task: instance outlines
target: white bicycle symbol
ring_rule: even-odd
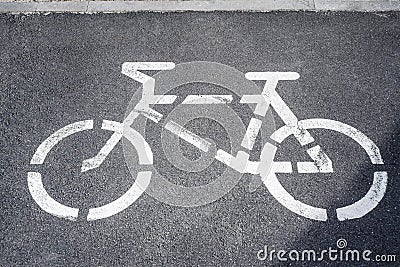
[[[280,144],[292,134],[302,146],[309,145],[307,152],[312,161],[308,162],[297,162],[297,169],[299,173],[333,173],[333,165],[330,159],[319,145],[310,145],[315,141],[308,129],[323,129],[332,130],[343,134],[354,140],[364,149],[373,165],[383,165],[384,163],[378,147],[365,135],[353,127],[337,121],[322,118],[299,120],[276,91],[277,82],[295,80],[301,76],[295,72],[247,72],[245,78],[250,81],[257,80],[266,81],[261,94],[243,94],[239,103],[255,105],[254,116],[248,125],[241,143],[242,150],[235,156],[221,149],[216,150],[215,159],[241,174],[248,173],[261,176],[263,183],[275,199],[288,209],[297,214],[313,220],[326,221],[328,218],[326,209],[308,205],[297,200],[285,190],[277,178],[276,173],[293,173],[292,162],[281,162],[273,161],[277,147],[269,142],[264,144],[259,161],[250,161],[248,151],[252,150],[263,123],[263,119],[272,106],[285,125],[274,132],[270,137],[275,143]],[[153,152],[142,134],[129,127],[142,116],[157,123],[164,117],[150,106],[154,105],[175,103],[177,96],[168,94],[156,95],[154,89],[156,80],[140,71],[169,71],[179,66],[171,62],[125,62],[122,67],[122,73],[142,84],[143,89],[141,98],[139,102],[122,123],[114,121],[103,120],[102,129],[113,132],[113,134],[95,157],[85,160],[82,164],[81,172],[97,168],[101,165],[118,142],[124,137],[133,145],[138,154],[139,165],[153,165]],[[336,216],[339,221],[360,218],[372,211],[382,199],[386,191],[388,176],[386,171],[375,171],[372,185],[364,197],[350,205],[336,209]],[[103,206],[90,209],[86,220],[90,221],[110,217],[124,210],[137,200],[149,186],[152,176],[152,171],[142,171],[137,174],[136,180],[128,191],[116,200]],[[37,172],[28,172],[28,185],[30,193],[37,204],[45,211],[55,216],[72,220],[77,220],[79,209],[67,206],[58,202],[49,195],[43,186],[41,173]],[[65,138],[79,132],[93,129],[93,120],[85,120],[70,124],[58,130],[41,143],[32,157],[30,164],[39,165],[44,163],[47,155],[53,147]],[[211,147],[211,143],[173,121],[170,121],[163,126],[167,130],[201,150],[208,151]],[[182,104],[195,105],[200,104],[204,105],[226,104],[233,100],[231,95],[188,95]],[[215,63],[196,62],[188,63],[184,67],[215,67],[219,68],[226,65]],[[181,205],[186,207],[203,205],[214,201],[222,196],[218,191],[216,196],[202,202],[185,203]],[[171,200],[164,200],[169,204],[178,205]]]

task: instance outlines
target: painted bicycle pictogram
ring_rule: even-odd
[[[334,131],[349,137],[361,146],[368,156],[372,165],[384,165],[378,146],[364,134],[355,128],[339,121],[319,118],[299,120],[276,91],[279,82],[288,82],[299,79],[300,75],[295,72],[249,72],[245,74],[225,65],[212,62],[192,62],[175,65],[171,62],[125,62],[122,67],[122,73],[140,83],[142,87],[140,98],[128,111],[123,122],[103,120],[102,129],[113,133],[98,154],[82,163],[82,172],[97,168],[104,162],[117,143],[124,139],[136,149],[139,163],[127,161],[128,165],[137,164],[152,167],[154,162],[152,149],[146,140],[144,132],[145,120],[150,120],[157,124],[163,124],[163,128],[178,138],[184,140],[205,153],[211,153],[212,158],[228,167],[227,175],[208,185],[191,188],[175,185],[169,182],[154,170],[141,171],[136,174],[136,180],[127,192],[111,203],[90,209],[86,219],[90,221],[110,217],[124,210],[133,203],[145,192],[165,203],[176,206],[191,207],[205,205],[217,200],[227,193],[237,182],[244,173],[260,176],[263,183],[274,198],[281,204],[296,214],[313,220],[326,221],[328,217],[326,209],[309,205],[296,200],[281,184],[277,178],[276,173],[293,173],[293,167],[291,161],[273,161],[278,147],[286,138],[292,135],[296,138],[300,145],[310,147],[306,149],[310,162],[297,162],[296,168],[299,173],[333,173],[335,165],[324,151],[322,145],[316,143],[309,129],[320,129]],[[236,148],[235,154],[216,147],[212,142],[194,133],[181,124],[158,112],[153,106],[174,104],[177,100],[178,95],[168,94],[169,90],[192,82],[204,82],[226,87],[240,97],[240,104],[252,106],[253,116],[245,128],[245,132]],[[375,171],[372,178],[373,182],[365,196],[348,206],[336,208],[336,218],[341,221],[363,217],[375,208],[382,199],[386,191],[388,176],[386,171]],[[43,210],[55,216],[72,220],[78,217],[79,209],[63,205],[51,197],[44,188],[41,174],[37,172],[28,172],[28,187],[33,198]],[[66,137],[84,131],[92,130],[94,126],[93,120],[83,120],[68,125],[58,130],[41,143],[32,158],[30,164],[37,165],[43,164],[48,153]],[[214,117],[223,113],[211,111],[216,107],[228,105],[233,102],[233,94],[188,94],[179,105],[194,109],[201,104]],[[271,113],[272,108],[285,124],[268,136],[274,143],[268,142],[266,138],[262,138],[262,148],[258,161],[250,160],[250,153],[254,148],[257,137],[265,133],[267,127],[275,127]],[[158,80],[163,92],[159,95],[154,91]],[[262,90],[257,90],[256,80],[265,82]],[[153,77],[143,73],[147,71],[161,71]],[[138,129],[130,127],[135,123],[142,126]]]

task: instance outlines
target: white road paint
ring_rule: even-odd
[[[85,160],[82,162],[81,171],[81,172],[85,172],[99,167],[113,149],[117,143],[121,140],[122,134],[122,133],[115,132],[112,135],[106,143],[101,149],[96,156],[93,157]]]
[[[301,76],[295,72],[250,72],[246,74],[246,78],[252,80],[265,80],[265,84],[261,95],[264,99],[265,104],[263,105],[268,107],[270,103],[279,116],[287,126],[291,127],[294,135],[301,145],[305,145],[310,143],[314,141],[313,137],[309,133],[303,129],[298,125],[298,119],[280,96],[276,91],[276,88],[279,81],[290,80],[296,80]],[[246,99],[249,100],[249,98],[258,102],[262,101],[259,99],[251,98],[247,95]],[[261,110],[262,112],[266,112],[265,110]]]
[[[87,220],[90,221],[106,218],[114,215],[124,210],[134,203],[143,193],[147,188],[150,182],[152,172],[148,171],[144,171],[142,172],[138,172],[136,180],[129,190],[122,196],[110,203],[99,207],[89,209]],[[102,129],[119,132],[123,132],[123,134],[134,147],[138,154],[139,164],[142,165],[153,165],[153,154],[150,147],[141,134],[129,127],[126,127],[121,123],[113,121],[105,121],[104,119]]]
[[[141,101],[146,102],[147,100],[152,101],[147,97],[153,98],[155,94],[154,92],[155,80],[154,78],[139,71],[142,70],[172,70],[176,65],[172,62],[123,62],[121,73],[141,83],[143,87],[142,97]]]
[[[275,160],[272,164],[271,172],[278,173],[291,173],[293,172],[292,163],[290,162],[275,162]],[[260,168],[263,168],[265,165],[255,161],[248,161],[244,173],[248,173],[253,174],[255,175],[260,174]]]
[[[149,185],[152,173],[152,172],[149,171],[145,172],[140,172],[138,173],[136,181],[126,193],[116,200],[106,205],[100,207],[94,208],[89,209],[89,212],[87,217],[87,221],[91,221],[105,218],[110,217],[124,210],[134,203],[143,193]]]
[[[58,142],[67,137],[75,133],[86,130],[93,129],[93,120],[84,120],[86,121],[81,121],[70,124],[58,130],[49,137],[43,142],[40,144],[32,158],[30,164],[43,164],[44,160],[46,156],[49,152]]]
[[[272,167],[271,172],[276,173],[291,173],[293,172],[292,163],[290,162],[273,162],[273,163]]]
[[[163,115],[150,107],[149,104],[171,104],[176,100],[177,96],[173,95],[154,95],[154,91],[155,79],[139,71],[142,70],[169,70],[174,68],[175,64],[172,62],[125,62],[122,66],[122,73],[135,80],[143,84],[143,88],[142,97],[140,101],[126,118],[123,123],[125,127],[129,127],[139,115],[143,115],[149,119],[157,123],[162,119]],[[101,149],[97,155],[82,162],[81,172],[85,172],[99,167],[116,145],[122,139],[122,129],[118,132],[115,132]]]
[[[122,69],[127,71],[134,70],[156,71],[159,70],[171,70],[175,68],[175,63],[171,62],[124,62],[122,66]]]
[[[174,68],[175,64],[172,62],[124,62],[122,65],[122,73],[135,80],[143,84],[147,83],[150,80],[154,80],[152,77],[145,74],[139,71],[140,70],[148,71],[157,70],[170,70]],[[154,96],[154,92],[153,90],[153,94]]]
[[[235,157],[221,149],[218,149],[215,158],[216,159],[224,164],[237,171],[241,173],[248,173],[257,174],[258,172],[259,162],[257,162],[249,161],[249,154],[243,151],[239,151]]]
[[[136,105],[135,110],[140,113],[144,115],[148,118],[158,123],[161,119],[163,115],[152,109],[148,106],[151,104],[172,104],[176,100],[177,96],[171,95],[155,95],[154,89],[155,85],[155,79],[148,75],[139,71],[158,70],[172,70],[176,65],[172,62],[124,62],[122,66],[122,73],[127,76],[142,84],[143,88],[142,95],[140,102]],[[126,118],[127,123],[133,120],[130,117],[128,121]],[[135,114],[132,114],[132,117],[135,117]]]
[[[263,183],[260,176],[261,176],[261,169],[265,168],[266,165],[259,162],[249,161],[246,166],[246,167],[245,173],[248,173],[253,174],[249,186],[249,192],[251,193],[257,190],[258,187],[263,184]],[[271,168],[270,172],[277,173],[292,173],[292,166],[291,162],[272,162]]]
[[[224,164],[228,166],[230,166],[232,161],[233,161],[234,157],[229,153],[228,153],[221,149],[218,149],[215,158]]]
[[[292,127],[285,125],[278,129],[271,135],[271,139],[278,143],[282,143],[287,137],[294,133],[293,127]]]
[[[271,139],[279,143],[282,143],[289,135],[293,134],[296,139],[298,140],[301,145],[305,145],[314,142],[314,139],[306,129],[300,127],[299,123],[297,122],[296,126],[294,126],[286,125],[280,128],[271,135]]]
[[[300,75],[296,72],[249,72],[245,74],[245,77],[250,80],[264,80],[262,81],[268,80],[272,81],[287,80],[296,80],[300,78]]]
[[[140,114],[142,114],[156,122],[159,122],[163,116],[151,108],[144,108],[143,110],[133,111],[129,114],[122,124],[111,121],[104,120],[102,125],[102,129],[111,131],[115,131],[114,132],[104,146],[100,150],[97,155],[91,158],[87,159],[82,162],[81,172],[85,172],[99,167],[104,161],[112,150],[113,150],[116,145],[121,139],[123,135],[124,127],[127,129],[131,127],[128,127],[132,124],[134,119]]]
[[[283,100],[277,93],[275,90],[271,95],[271,104],[276,112],[286,125],[290,128],[292,133],[302,146],[306,145],[310,143],[314,142],[314,139],[309,132],[300,127],[299,127],[297,118]]]
[[[375,143],[360,131],[353,127],[341,122],[327,119],[307,119],[299,122],[300,127],[307,129],[311,129],[315,128],[333,130],[341,133],[346,135],[358,143],[365,150],[373,164],[384,164],[379,148],[374,144]]]
[[[100,166],[109,154],[114,148],[117,143],[121,140],[124,131],[128,133],[132,134],[129,130],[129,127],[124,129],[124,124],[119,123],[114,121],[103,120],[102,127],[103,130],[108,130],[114,132],[106,143],[101,149],[97,155],[92,158],[84,160],[82,164],[81,171],[82,172],[97,168]],[[143,148],[143,153],[146,153],[144,149]],[[140,141],[144,142],[144,139]],[[134,134],[136,136],[138,134]]]
[[[263,148],[260,155],[260,164],[258,169],[258,173],[262,175],[260,176],[267,176],[270,170],[266,169],[265,166],[271,166],[271,170],[273,167],[273,161],[275,154],[276,156],[277,147],[274,145],[270,143],[266,143],[263,147]]]
[[[271,103],[270,98],[265,92],[263,97],[263,95],[243,95],[240,101],[240,103],[245,104],[256,104],[255,111],[254,109],[254,114],[261,116],[265,116]]]
[[[144,165],[153,165],[153,155],[150,147],[143,137],[136,131],[129,127],[124,127],[124,124],[119,122],[104,120],[102,124],[102,129],[114,132],[113,137],[109,139],[107,143],[93,160],[90,164],[97,165],[104,160],[105,157],[120,139],[124,135],[136,150],[138,154],[139,164]],[[36,203],[45,211],[55,216],[71,220],[77,220],[79,209],[66,206],[56,201],[48,194],[43,185],[40,172],[28,172],[28,187],[31,194]],[[109,217],[125,209],[133,203],[145,190],[150,182],[151,172],[139,172],[136,181],[128,191],[122,196],[116,200],[108,204],[101,207],[95,208],[89,210],[88,220],[94,220]],[[93,129],[93,120],[88,121],[82,121],[68,125],[59,130],[44,141],[39,147],[30,163],[32,164],[42,164],[51,148],[63,139],[70,135],[84,130]],[[94,168],[93,165],[90,165],[85,168]]]
[[[336,209],[337,217],[340,221],[348,220],[353,219],[360,218],[367,214],[375,208],[385,195],[387,184],[388,177],[386,172],[374,172],[374,178],[373,183],[369,190],[363,198],[356,202],[348,206]]]
[[[124,123],[130,126],[139,114],[143,115],[156,123],[157,123],[162,119],[163,115],[150,107],[150,105],[163,104],[170,104],[174,103],[177,98],[177,95],[151,95],[147,92],[146,96],[142,96],[142,98],[139,102],[134,108],[128,115],[124,121]]]
[[[143,115],[149,119],[157,123],[162,119],[163,115],[155,110],[149,107],[148,103],[144,104],[139,103],[135,108],[135,112],[137,112],[142,115]]]
[[[262,121],[258,119],[254,118],[253,117],[250,121],[248,126],[244,137],[242,141],[241,146],[249,150],[252,150],[253,147],[257,137],[262,125]]]
[[[337,121],[325,119],[310,119],[297,122],[302,129],[323,129],[332,130],[343,134],[351,138],[363,147],[369,157],[372,164],[383,164],[383,160],[380,154],[378,147],[365,135],[356,129],[346,124]],[[387,172],[374,172],[374,181],[368,193],[360,200],[348,206],[336,209],[338,220],[345,220],[359,218],[373,210],[383,197],[386,191],[387,183]],[[264,177],[263,181],[266,186],[271,193],[279,202],[290,210],[305,217],[317,220],[325,220],[326,211],[324,214],[321,209],[303,204],[302,205],[289,194],[278,181],[276,177],[275,172],[271,172],[270,174]],[[276,131],[272,136],[276,137],[275,141],[283,141],[291,132],[288,126],[284,126]],[[320,152],[321,150],[319,146],[315,146],[309,149],[312,156],[317,157],[321,156]],[[319,172],[316,168],[308,172]]]
[[[153,101],[152,99],[151,104],[163,104],[161,105],[169,104],[173,104],[177,98],[177,95],[155,95]]]
[[[236,157],[233,156],[229,153],[223,150],[219,149],[216,153],[215,158],[224,164],[228,166],[241,173],[247,173],[258,174],[259,170],[260,162],[249,161],[249,154],[243,151],[239,151]],[[174,134],[198,148],[207,153],[211,146],[211,143],[202,138],[183,127],[173,121],[169,121],[165,126],[165,128]],[[262,166],[268,166],[270,161],[272,161],[272,157],[270,155],[274,155],[274,153],[271,154],[269,149],[268,156],[265,157],[266,161],[261,161]],[[270,144],[271,146],[276,147]]]
[[[301,173],[332,173],[333,171],[332,161],[328,158],[319,145],[315,145],[317,146],[312,147],[307,150],[307,152],[314,161],[315,162],[298,162],[297,164],[298,172]]]
[[[215,159],[241,173],[245,173],[258,174],[260,167],[268,166],[273,159],[274,152],[276,151],[276,147],[269,143],[264,146],[262,156],[260,162],[250,161],[249,158],[249,154],[243,151],[239,151],[236,157],[232,156],[231,154],[220,149],[216,151]],[[165,126],[165,128],[179,137],[205,152],[206,152],[210,149],[211,143],[202,138],[183,127],[173,121],[169,121]],[[279,163],[275,166],[280,171],[285,173],[292,170],[291,163]]]
[[[239,172],[240,173],[245,173],[246,167],[249,161],[249,159],[250,155],[246,152],[242,151],[238,151],[237,155],[231,160],[229,167]]]
[[[307,150],[307,154],[308,153],[313,162],[297,162],[298,173],[332,173],[333,171],[332,161],[330,159],[322,150],[320,146],[317,145]],[[271,139],[278,143],[282,143],[287,137],[294,133],[295,127],[291,127],[286,125],[280,128],[271,135]],[[309,129],[303,125],[299,123],[302,127],[303,131],[308,133],[309,132],[305,129]]]
[[[28,183],[28,187],[31,195],[35,202],[45,211],[57,217],[74,221],[78,218],[79,209],[66,206],[60,203],[55,200],[48,194],[43,185],[42,181],[41,174],[36,172],[28,172],[28,177],[27,179]]]
[[[129,127],[124,127],[124,124],[119,122],[111,121],[104,120],[102,129],[113,131],[113,130],[118,131],[123,131],[123,135],[134,147],[137,152],[140,165],[153,165],[153,154],[149,145],[142,135],[137,131]]]
[[[244,173],[248,173],[256,175],[260,173],[259,172],[260,162],[252,161],[248,161],[246,165],[246,167],[244,171]]]
[[[136,119],[140,114],[140,113],[135,110],[132,110],[126,117],[123,122],[125,128],[126,127],[130,127]]]
[[[231,103],[233,99],[233,95],[188,95],[182,103],[183,104],[198,104],[202,105],[207,104],[227,104]]]
[[[276,177],[275,173],[271,172],[268,176],[262,177],[264,184],[275,199],[281,204],[293,212],[304,217],[315,220],[322,221],[327,221],[327,211],[324,209],[311,206],[303,203],[295,199],[285,190]]]
[[[246,78],[252,80],[266,80],[262,94],[257,96],[248,95],[242,96],[241,103],[251,103],[256,104],[255,114],[265,116],[270,104],[282,119],[285,125],[273,133],[271,138],[279,144],[292,133],[301,145],[311,144],[315,140],[306,129],[318,128],[332,130],[345,134],[354,140],[364,148],[373,164],[384,164],[377,146],[367,137],[355,128],[337,121],[322,119],[312,119],[299,121],[276,91],[276,86],[280,80],[295,80],[299,78],[298,72],[252,72],[246,74]],[[139,164],[149,165],[153,163],[153,155],[150,147],[140,134],[129,127],[140,113],[153,121],[158,122],[162,119],[162,115],[150,107],[150,104],[172,104],[178,96],[172,95],[159,96],[154,94],[155,79],[138,70],[166,70],[175,68],[174,62],[125,62],[122,67],[122,73],[143,84],[142,98],[135,108],[122,123],[104,120],[102,125],[102,129],[114,132],[105,145],[95,157],[85,160],[82,165],[82,172],[96,168],[100,165],[123,136],[129,140],[138,152]],[[327,221],[327,213],[325,209],[310,206],[295,199],[285,190],[276,177],[276,173],[292,173],[292,162],[272,162],[274,153],[277,148],[268,142],[264,147],[259,162],[249,161],[249,154],[243,151],[239,151],[236,157],[220,149],[216,152],[215,158],[230,167],[242,173],[250,173],[261,176],[262,181],[270,192],[283,206],[296,213],[307,218],[323,221]],[[337,209],[337,217],[340,221],[359,218],[372,211],[382,199],[386,191],[387,183],[387,172],[375,172],[372,186],[364,197],[351,205]],[[151,178],[151,172],[139,172],[136,181],[126,193],[116,200],[106,205],[90,209],[87,220],[95,220],[110,217],[122,211],[134,203],[147,188]],[[28,187],[33,198],[43,210],[58,217],[74,220],[78,217],[79,209],[68,207],[54,200],[44,189],[40,173],[34,172],[28,172]],[[42,164],[50,150],[59,142],[70,135],[85,130],[93,129],[93,120],[78,122],[68,125],[57,131],[48,138],[39,146],[31,160],[31,164]],[[333,172],[332,162],[317,144],[306,151],[315,162],[298,162],[297,166],[299,173]],[[209,150],[211,144],[207,141],[172,121],[166,124],[165,128],[205,152]],[[234,97],[227,95],[189,95],[182,104],[223,104],[230,103]],[[242,146],[251,150],[262,124],[261,120],[252,118],[247,129],[246,134],[242,142]],[[270,172],[262,167],[272,164],[272,168]]]
[[[205,152],[208,152],[211,146],[211,143],[183,127],[173,121],[170,121],[163,127],[168,130],[172,133],[176,135],[196,147]]]

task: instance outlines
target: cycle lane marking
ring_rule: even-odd
[[[337,131],[349,137],[356,142],[365,150],[373,164],[384,164],[379,148],[374,144],[374,142],[360,131],[355,128],[351,126],[338,121],[331,120],[327,119],[323,119],[319,118],[320,119],[306,119],[299,122],[299,126],[303,128],[309,128],[313,127],[321,129],[325,129],[329,130],[333,128],[339,129]],[[282,139],[280,138],[274,141],[280,140]]]
[[[326,209],[314,207],[301,202],[297,200],[287,192],[279,182],[275,173],[271,172],[270,174],[263,178],[263,182],[275,199],[285,207],[295,213],[304,217],[320,221],[326,221],[328,218]]]
[[[342,216],[343,219],[356,218],[357,214],[362,214],[361,217],[369,212],[368,208],[365,208],[365,206],[369,206],[371,210],[373,209],[382,198],[385,192],[387,181],[387,172],[375,172],[374,175],[374,182],[369,191],[361,200],[346,207],[337,209],[337,213],[340,209],[344,215],[343,209],[347,208],[347,214]],[[378,148],[368,145],[368,140],[374,145],[367,137],[357,130],[345,124],[342,124],[344,128],[338,131],[349,136],[354,140],[355,140],[365,149],[370,157],[372,162],[381,160],[380,155],[378,157],[379,152]],[[223,161],[227,165],[240,172],[243,172],[243,162],[248,162],[248,154],[242,151],[238,152],[237,156],[235,157],[221,150],[219,150],[216,157],[218,160]],[[280,194],[280,198],[282,202],[287,202],[285,206],[287,205],[291,205],[296,208],[301,212],[307,214],[307,216],[312,216],[313,211],[311,209],[316,208],[302,203],[306,206],[299,206],[299,203],[296,203],[297,200],[291,199],[285,194],[284,188],[280,189],[280,184],[274,184],[272,186],[273,190],[275,188],[278,195]],[[305,130],[307,127],[301,124],[305,121],[296,122],[297,125],[289,125],[285,133],[301,136],[304,132],[309,133]],[[323,156],[324,154],[319,146],[315,146],[307,150],[308,154],[314,159],[317,158],[314,163],[310,162],[304,162],[307,163],[315,164],[319,161],[323,161]],[[316,126],[313,123],[309,128],[314,128],[337,129],[336,124],[337,123],[341,124],[338,122],[320,119],[314,119],[313,122],[327,121],[328,125],[323,123]],[[309,173],[322,172],[319,168],[315,169],[305,167],[304,169]],[[247,168],[253,173],[255,168],[260,166],[260,164],[256,165],[256,163],[250,163],[251,167]],[[51,149],[54,144],[52,146],[52,137],[47,140],[47,146]],[[288,164],[281,164],[280,167],[287,168]],[[282,102],[283,101],[277,93],[274,97],[278,96]],[[146,110],[145,108],[141,110],[144,114]],[[102,151],[98,154],[103,155],[104,153]],[[167,100],[162,100],[168,102],[168,98],[164,98]],[[251,129],[250,124],[247,130]],[[114,129],[115,134],[119,133]],[[218,103],[212,101],[208,103]],[[362,141],[357,141],[357,137]],[[287,107],[280,106],[284,109]],[[275,179],[277,183],[280,182],[276,179]],[[119,141],[122,135],[121,135],[117,142]],[[338,212],[338,219],[340,216]],[[199,101],[198,99],[193,102]],[[144,105],[143,107],[149,107]],[[115,143],[114,141],[109,143]],[[107,143],[105,147],[108,147]],[[357,204],[362,203],[363,205]],[[116,210],[115,207],[112,209]],[[285,136],[282,140],[286,138]],[[105,149],[106,153],[108,151]],[[377,164],[383,164],[383,160],[382,163]],[[314,165],[317,167],[319,165]],[[347,130],[347,132],[343,130]],[[297,169],[301,169],[300,167]],[[375,192],[376,190],[378,194]],[[43,183],[42,186],[43,189]]]
[[[157,124],[163,118],[162,114],[149,107],[150,104],[172,104],[176,100],[177,96],[173,95],[147,95],[146,98],[135,106],[135,109],[125,118],[124,123],[125,127],[129,127],[138,116],[142,115],[153,121]],[[121,140],[122,136],[122,130],[119,132],[115,132],[101,149],[98,154],[91,158],[85,159],[82,163],[81,172],[85,172],[92,169],[98,168],[113,149],[117,143]],[[130,77],[133,76],[139,79],[135,76],[138,72],[140,77],[142,77],[136,69],[136,72],[125,74]],[[149,77],[154,80],[151,76],[146,76]],[[148,80],[150,78],[145,78]]]
[[[354,219],[363,217],[375,208],[383,198],[386,192],[388,180],[387,172],[376,171],[374,174],[374,180],[368,192],[363,197],[363,198],[352,204],[336,209],[337,217],[339,221]],[[310,120],[304,120],[299,122],[300,127],[309,128],[313,127],[330,130],[335,129],[339,132],[349,137],[360,145],[366,152],[372,164],[380,165],[384,164],[379,148],[375,145],[375,143],[360,131],[353,127],[338,121],[323,119],[318,119],[314,120],[308,119]]]
[[[99,207],[89,209],[87,217],[87,221],[92,221],[105,218],[110,217],[124,210],[134,203],[143,193],[148,186],[150,182],[152,173],[151,171],[143,171],[138,173],[135,181],[131,187],[122,196],[110,203]]]
[[[307,148],[307,152],[311,158],[315,161],[313,162],[297,162],[297,168],[299,173],[332,173],[333,171],[332,161],[330,159],[323,151],[321,147],[317,145],[308,149]]]

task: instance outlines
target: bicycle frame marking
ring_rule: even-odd
[[[210,143],[199,136],[195,134],[183,127],[173,121],[169,121],[165,126],[165,129],[169,130],[172,133],[196,147],[201,150],[207,153],[211,145],[211,143]]]
[[[277,85],[280,80],[295,80],[300,77],[298,73],[292,72],[251,72],[246,74],[246,78],[252,80],[266,80],[263,92],[259,95],[246,95],[242,96],[240,103],[256,104],[254,114],[261,116],[265,116],[270,104],[271,104],[286,125],[291,126],[294,135],[301,145],[305,145],[314,141],[309,132],[297,126],[298,120],[275,90]],[[154,68],[149,67],[151,63],[131,62],[124,62],[122,69],[122,73],[139,82],[143,83],[143,89],[141,101],[136,105],[135,110],[139,111],[144,108],[156,112],[148,106],[151,104],[159,104],[163,96],[155,95],[154,90],[155,81],[153,77],[146,75],[138,70],[153,70],[157,67],[164,66],[162,70],[171,68],[172,64],[167,64],[155,63]],[[306,151],[315,162],[304,162],[297,165],[300,173],[329,172],[333,172],[332,163],[329,158],[319,147]],[[230,95],[226,96],[214,95],[188,95],[184,101],[185,105],[192,102],[195,104],[218,104],[230,102],[233,97]],[[243,148],[251,150],[261,125],[254,117],[248,127],[242,143]],[[226,159],[227,157],[218,152],[215,158],[226,164],[236,161]],[[142,112],[142,114],[154,121],[153,117],[148,114],[152,112]],[[199,145],[199,138],[196,138],[196,144],[190,143],[195,146]],[[207,146],[204,141],[202,147]],[[105,159],[99,155],[95,157]],[[191,136],[195,134],[187,132]],[[183,136],[189,137],[185,133]],[[171,103],[175,101],[176,97]]]
[[[256,118],[251,118],[247,129],[244,137],[242,141],[241,146],[249,150],[252,150],[262,125],[262,121]]]
[[[197,104],[201,105],[208,104],[227,104],[231,103],[233,99],[233,95],[188,95],[182,103],[183,104]]]

